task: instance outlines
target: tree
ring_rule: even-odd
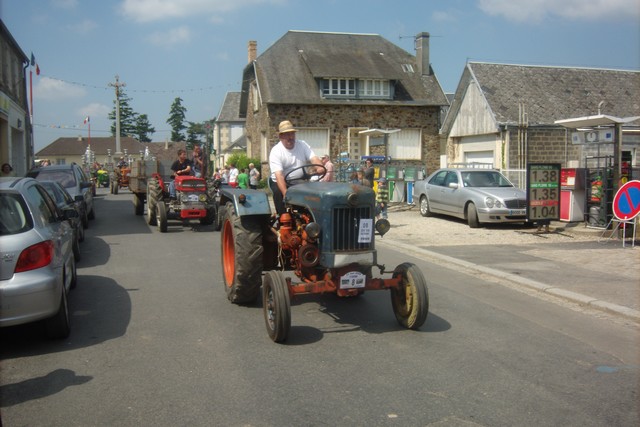
[[[239,170],[247,168],[250,163],[254,163],[254,165],[260,165],[260,159],[254,159],[250,158],[244,153],[234,154],[230,155],[227,159],[227,164],[234,164]]]
[[[120,88],[119,102],[120,116],[120,136],[137,135],[137,122],[138,114],[134,112],[129,103],[133,100]],[[114,107],[108,118],[113,121],[111,128],[112,137],[116,135],[116,100],[114,100]]]
[[[184,136],[183,131],[186,127],[184,123],[185,119],[186,112],[186,108],[182,104],[183,100],[177,96],[171,106],[169,118],[167,119],[167,123],[171,126],[172,130],[171,135],[171,140],[176,142],[185,140]]]
[[[147,114],[141,114],[137,117],[136,124],[136,130],[135,134],[140,142],[151,142],[150,134],[155,133],[155,129],[149,122]]]
[[[206,135],[206,131],[203,123],[187,122],[189,126],[188,125],[187,132],[187,148],[192,149],[194,145],[202,144],[204,142],[203,140]]]

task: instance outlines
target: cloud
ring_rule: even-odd
[[[147,39],[149,41],[153,44],[159,46],[165,47],[169,47],[188,42],[191,38],[191,30],[185,26],[174,28],[167,31],[157,32],[150,35]]]
[[[235,0],[231,1],[227,0],[123,0],[120,9],[121,13],[126,17],[138,22],[150,22],[176,18],[183,18],[196,15],[208,14],[213,15],[255,5],[282,3],[284,0]]]
[[[549,16],[555,16],[572,20],[582,20],[595,21],[607,18],[625,19],[629,18],[636,19],[640,16],[640,4],[637,0],[533,0],[478,0],[479,8],[487,14],[495,16],[502,16],[507,19],[518,22],[539,22]]]
[[[103,104],[97,103],[91,103],[87,105],[79,108],[76,111],[77,116],[83,119],[87,116],[91,117],[93,122],[93,118],[99,119],[97,118],[106,119],[112,110],[112,106],[111,108]]]
[[[42,100],[56,100],[75,99],[84,97],[86,94],[86,89],[77,86],[69,84],[60,80],[44,77],[40,77],[33,91],[34,98]]]

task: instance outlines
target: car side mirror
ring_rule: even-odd
[[[78,202],[83,202],[84,200],[84,196],[82,195],[76,195],[74,198],[75,201]]]
[[[77,218],[80,216],[79,215],[76,209],[73,209],[69,208],[63,210],[64,219],[67,220],[69,220],[73,218]]]
[[[448,187],[454,189],[455,189],[459,188],[459,184],[456,182],[453,182],[449,183]]]
[[[92,187],[93,184],[90,182],[86,181],[81,183],[81,188],[88,188]]]

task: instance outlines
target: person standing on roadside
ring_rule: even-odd
[[[2,164],[1,176],[6,177],[10,177],[14,176],[13,171],[13,169],[10,164],[6,163]]]
[[[376,219],[382,218],[387,220],[387,210],[389,199],[389,192],[386,178],[382,177],[378,179],[378,186],[376,196]]]
[[[249,187],[252,189],[257,189],[259,184],[260,174],[260,173],[255,167],[253,163],[249,163]]]
[[[269,162],[271,173],[269,181],[269,186],[273,194],[273,199],[277,214],[279,215],[285,212],[284,198],[288,188],[285,179],[288,173],[299,167],[309,164],[323,165],[321,161],[306,142],[301,140],[296,140],[296,130],[290,121],[282,121],[279,125],[279,142],[271,149],[269,157]],[[303,174],[301,169],[297,175],[288,177],[291,179],[302,178]]]
[[[249,175],[247,174],[247,170],[243,168],[240,172],[237,179],[238,187],[239,188],[245,189],[249,188]]]
[[[335,180],[334,175],[334,166],[330,159],[329,154],[325,154],[321,157],[321,161],[326,170],[324,177],[318,181],[325,182],[331,182]]]
[[[227,181],[231,187],[235,187],[234,188],[238,186],[238,179],[239,171],[236,167],[234,163],[229,163],[229,168],[228,179]]]
[[[367,180],[369,187],[373,188],[373,184],[375,179],[375,170],[373,166],[373,162],[371,158],[367,158],[365,162],[364,175],[364,179]]]

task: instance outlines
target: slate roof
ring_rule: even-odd
[[[227,92],[220,111],[216,120],[218,122],[244,122],[247,120],[245,118],[241,118],[239,114],[240,110],[240,104],[241,92]]]
[[[54,142],[34,154],[38,157],[47,157],[69,155],[81,155],[85,153],[88,143],[88,138],[70,137],[57,138]],[[116,150],[116,144],[115,137],[91,137],[91,150],[98,155],[107,155],[108,149],[111,149],[111,153],[114,154]],[[135,154],[145,149],[145,144],[140,143],[137,139],[130,137],[120,137],[121,149],[127,149],[128,153]]]
[[[473,82],[479,86],[498,124],[517,124],[519,116],[519,103],[523,102],[527,113],[529,125],[552,125],[558,120],[594,115],[598,114],[598,105],[602,100],[601,113],[617,117],[627,117],[640,116],[640,72],[618,70],[518,65],[470,62],[466,66],[455,95],[455,99],[443,126],[443,132],[448,133],[469,83]]]
[[[438,81],[431,69],[429,75],[421,75],[415,57],[377,34],[357,34],[289,31],[244,69],[241,107],[241,116],[245,112],[250,80],[255,76],[263,103],[288,104],[340,104],[405,105],[434,106],[449,105]],[[358,78],[385,79],[396,81],[396,100],[353,100],[325,99],[321,95],[315,78]],[[413,72],[404,72],[403,64],[412,65]]]

